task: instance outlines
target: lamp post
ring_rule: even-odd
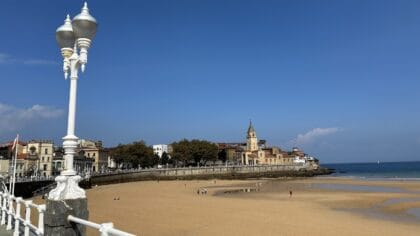
[[[95,35],[97,27],[96,20],[89,13],[86,1],[80,13],[71,20],[68,14],[63,25],[56,30],[56,39],[61,49],[61,53],[63,57],[63,70],[65,79],[70,78],[69,108],[68,112],[67,135],[63,137],[64,159],[64,168],[56,179],[57,184],[56,188],[50,191],[46,204],[46,208],[44,220],[44,236],[52,236],[85,235],[86,227],[82,225],[73,225],[69,223],[67,219],[69,215],[83,219],[88,219],[89,215],[85,191],[78,186],[81,178],[74,169],[73,163],[78,143],[78,138],[75,134],[75,125],[76,103],[78,72],[80,68],[83,73],[87,60],[87,52]]]
[[[76,100],[78,75],[79,67],[83,73],[87,62],[88,50],[95,35],[97,27],[97,23],[94,17],[89,14],[89,10],[85,1],[82,11],[71,20],[68,14],[63,25],[56,29],[56,39],[61,49],[61,53],[63,57],[63,69],[65,80],[70,76],[70,83],[69,106],[68,112],[67,135],[63,137],[64,159],[64,169],[56,179],[57,187],[49,193],[48,199],[53,200],[61,200],[86,198],[85,191],[78,186],[81,177],[77,175],[73,165],[73,161],[76,151],[78,143],[78,138],[75,133]]]

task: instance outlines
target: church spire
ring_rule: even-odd
[[[257,151],[258,149],[258,144],[256,132],[254,128],[251,119],[250,121],[247,133],[247,150],[250,151]]]
[[[253,132],[255,132],[252,122],[251,118],[250,121],[248,130],[247,134],[248,132],[248,135]]]

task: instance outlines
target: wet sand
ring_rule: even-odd
[[[367,181],[333,178],[308,178],[310,179],[295,180],[215,181],[150,181],[101,186],[88,190],[90,220],[97,222],[113,222],[116,228],[141,235],[284,235],[391,235],[418,236],[420,231],[420,220],[406,211],[420,206],[420,200],[401,201],[393,200],[402,198],[413,199],[420,198],[420,181]],[[334,189],[319,185],[330,184],[364,186],[378,186],[386,188],[368,191],[364,188],[360,189]],[[223,193],[229,190],[242,190],[247,188],[260,190],[255,192]],[[209,192],[205,195],[197,195],[197,188],[206,188]],[[93,231],[89,231],[89,235],[97,235]],[[293,192],[293,196],[289,197],[290,188]],[[387,188],[399,190],[386,191]]]

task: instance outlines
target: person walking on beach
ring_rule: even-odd
[[[292,190],[289,190],[289,198],[291,198],[293,193]]]

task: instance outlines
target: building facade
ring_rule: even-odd
[[[168,155],[168,145],[164,144],[155,144],[157,145],[153,145],[153,151],[155,155],[159,156],[160,159],[165,151]]]
[[[247,132],[246,140],[247,138],[246,146],[245,150],[239,153],[242,165],[279,165],[286,164],[285,161],[289,161],[286,155],[286,160],[284,153],[280,148],[274,147],[267,147],[265,139],[259,142],[257,136],[256,132],[253,126],[252,122],[250,122]]]
[[[47,177],[52,176],[52,169],[53,155],[54,149],[52,141],[40,140],[32,140],[28,142],[26,150],[26,155],[25,159],[26,159],[25,167],[29,175],[42,176]]]
[[[92,158],[94,160],[92,166],[92,171],[95,172],[101,172],[107,170],[108,166],[109,151],[103,148],[102,145],[102,141],[93,141],[81,139],[79,141],[79,150],[80,150],[84,151],[84,155],[88,158]]]

